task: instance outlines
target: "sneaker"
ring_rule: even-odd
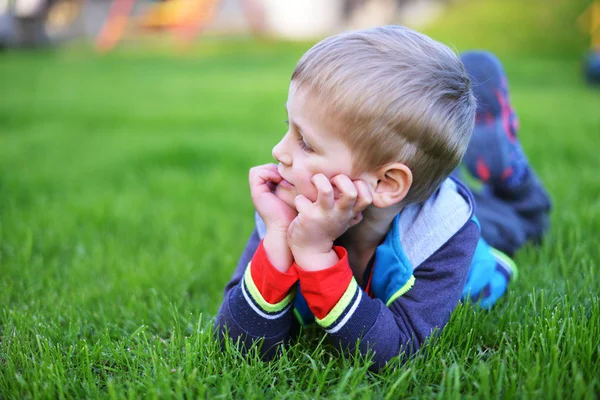
[[[475,252],[467,280],[462,295],[463,300],[470,299],[471,302],[476,303],[482,308],[489,309],[493,307],[496,303],[506,292],[511,281],[514,281],[518,275],[518,271],[515,262],[505,254],[487,244],[484,239],[480,239]]]
[[[521,186],[529,174],[529,167],[528,162],[517,137],[518,123],[517,117],[510,103],[506,75],[500,62],[492,53],[481,51],[473,51],[461,54],[461,60],[471,78],[473,91],[478,103],[474,131],[463,161],[470,173],[478,179],[495,187],[509,190]]]
[[[518,271],[516,263],[507,255],[500,251],[492,247],[489,248],[491,252],[496,261],[496,271],[504,275],[508,282],[517,280],[518,276]]]

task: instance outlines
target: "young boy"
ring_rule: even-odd
[[[469,75],[453,51],[426,36],[401,26],[390,26],[332,36],[316,45],[303,56],[293,73],[286,106],[290,129],[272,151],[277,163],[250,169],[250,191],[257,212],[256,227],[225,291],[225,298],[216,320],[216,331],[248,346],[257,339],[264,340],[261,349],[267,358],[301,325],[316,321],[334,342],[353,352],[358,344],[361,354],[372,350],[376,369],[400,353],[413,354],[433,331],[444,326],[464,292],[488,306],[503,293],[515,269],[511,259],[480,240],[480,228],[474,214],[475,202],[469,190],[450,176],[469,147],[477,107]],[[530,173],[519,172],[520,179],[501,193],[509,199],[511,190],[528,191]],[[506,177],[491,177],[496,167],[488,175],[477,177],[491,187]],[[502,117],[490,110],[490,120]]]

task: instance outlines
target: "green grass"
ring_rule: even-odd
[[[460,49],[490,47],[505,61],[525,149],[554,200],[551,232],[542,248],[525,248],[516,258],[522,275],[509,294],[491,313],[460,305],[440,337],[404,365],[396,364],[378,374],[369,373],[361,357],[340,358],[335,350],[324,344],[319,330],[312,330],[275,362],[263,363],[254,354],[248,361],[232,348],[222,351],[211,335],[211,322],[222,299],[222,290],[254,225],[247,183],[248,167],[270,160],[270,148],[282,133],[287,85],[295,61],[309,45],[303,44],[206,41],[188,56],[145,50],[121,50],[102,58],[85,49],[0,54],[0,398],[113,397],[305,398],[326,397],[390,398],[413,397],[470,398],[598,398],[600,394],[600,251],[596,243],[600,226],[600,160],[597,149],[600,120],[600,91],[585,87],[580,72],[580,58],[587,40],[575,30],[575,17],[585,8],[586,0],[487,1],[464,0],[428,32]]]

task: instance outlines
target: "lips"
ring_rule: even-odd
[[[281,166],[280,164],[277,173],[281,176],[282,180],[278,185],[279,186],[291,188],[295,187],[294,186],[294,185],[285,179],[283,174],[281,172]]]
[[[284,179],[283,178],[281,182],[279,182],[278,186],[280,186],[284,188],[292,188],[295,186],[288,181]]]

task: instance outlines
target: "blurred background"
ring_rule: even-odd
[[[491,13],[498,6],[488,0],[306,0],[301,1],[287,0],[0,0],[0,47],[23,47],[56,46],[75,39],[93,41],[99,51],[109,51],[122,41],[130,42],[143,39],[170,36],[183,43],[190,43],[202,35],[239,36],[252,35],[279,39],[300,40],[313,40],[348,29],[358,29],[387,24],[400,24],[419,29],[435,24],[435,20],[442,20],[456,9],[488,7]],[[531,42],[536,42],[536,35],[525,34],[526,25],[536,24],[541,29],[561,30],[562,35],[573,29],[577,16],[581,32],[590,36],[594,46],[600,46],[600,6],[597,1],[589,0],[585,1],[533,0],[524,4],[508,0],[501,8],[503,12],[496,19],[509,18],[514,24],[513,28],[528,36]],[[474,37],[480,36],[477,30],[467,32]],[[553,13],[561,21],[551,21]],[[467,13],[464,23],[470,20]],[[460,6],[465,1],[469,4]]]
[[[306,0],[302,1],[280,0],[45,0],[1,0],[0,5],[0,42],[5,46],[23,47],[28,46],[57,45],[66,40],[78,38],[85,38],[98,41],[98,45],[105,50],[113,47],[118,41],[138,36],[144,31],[158,31],[175,33],[182,40],[190,41],[204,33],[211,34],[242,35],[249,34],[298,40],[313,39],[338,32],[344,29],[357,29],[393,23],[406,24],[416,27],[425,25],[438,17],[457,0]]]
[[[1,26],[1,44],[18,47],[58,44],[66,40],[77,38],[97,39],[99,46],[105,50],[112,47],[120,40],[138,36],[144,31],[169,31],[178,35],[180,40],[191,41],[201,33],[237,35],[251,34],[296,40],[317,38],[346,29],[356,29],[392,23],[409,24],[416,27],[430,22],[442,13],[454,0],[307,0],[303,1],[275,0],[161,0],[157,1],[141,0],[3,0],[0,4]]]

